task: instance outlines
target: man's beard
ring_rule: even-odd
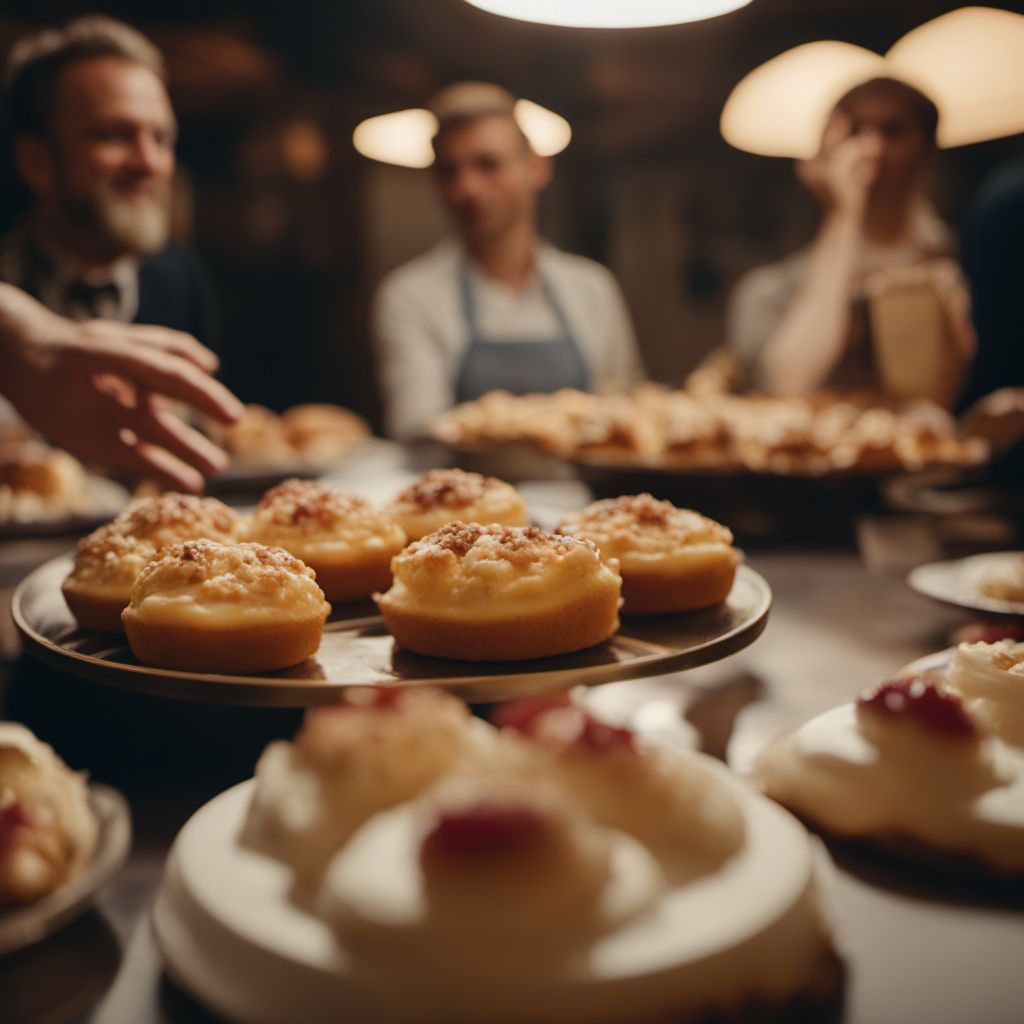
[[[74,195],[68,190],[61,198],[61,204],[69,221],[90,244],[113,259],[128,255],[146,255],[160,250],[167,243],[170,221],[170,191],[168,183],[164,182],[155,187],[153,196],[141,202],[128,200],[117,194],[111,186],[103,184],[92,195]]]

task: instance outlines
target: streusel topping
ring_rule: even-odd
[[[181,543],[167,549],[141,572],[132,589],[131,607],[136,609],[149,598],[187,596],[197,604],[230,604],[263,606],[324,606],[324,595],[315,582],[315,573],[300,560],[282,549],[253,543],[225,544],[207,540],[195,540]]]

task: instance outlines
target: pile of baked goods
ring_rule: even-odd
[[[917,861],[936,862],[963,872],[1022,882],[1024,872],[1024,644],[1005,639],[994,643],[962,643],[944,677],[895,678],[864,693],[855,703],[844,705],[817,717],[776,742],[762,756],[758,773],[765,792],[812,824],[835,836],[867,841]]]
[[[345,704],[311,710],[294,742],[273,742],[260,760],[254,781],[221,795],[187,824],[175,845],[155,915],[157,934],[173,965],[188,976],[197,951],[221,983],[206,992],[230,992],[236,1018],[247,1018],[257,1005],[265,1019],[334,1020],[340,1006],[362,1021],[544,1021],[767,1020],[798,1007],[820,1009],[834,999],[842,973],[820,907],[813,849],[801,825],[705,756],[645,748],[632,733],[599,722],[564,698],[506,704],[498,728],[472,718],[459,700],[437,691],[413,689],[351,691]]]
[[[211,421],[204,425],[211,437],[227,451],[234,464],[248,468],[267,468],[292,466],[297,464],[324,465],[338,460],[358,448],[371,434],[369,426],[360,416],[339,406],[318,403],[294,406],[280,415],[256,403],[247,405],[242,417],[228,428]]]
[[[597,396],[574,390],[516,396],[499,390],[445,412],[431,428],[435,439],[459,448],[487,448],[509,444],[525,444],[561,458],[590,463],[674,469],[812,475],[840,472],[887,473],[939,465],[971,465],[984,460],[989,452],[984,440],[959,437],[955,420],[938,406],[923,402],[880,404],[878,399],[822,396],[806,400],[674,390],[647,384],[628,394]]]
[[[169,493],[142,501],[82,540],[62,590],[68,605],[82,629],[126,634],[134,655],[145,664],[188,671],[248,673],[281,669],[303,662],[319,648],[331,604],[375,599],[388,629],[401,647],[420,654],[464,661],[518,661],[571,653],[603,643],[619,628],[619,615],[671,614],[712,607],[728,598],[739,559],[727,527],[644,494],[597,502],[549,532],[528,525],[524,500],[508,483],[459,470],[433,470],[383,508],[319,482],[289,480],[269,490],[247,517],[214,499]]]
[[[68,453],[31,438],[0,440],[0,525],[50,523],[96,512],[96,500],[88,491],[86,473],[80,462]]]
[[[0,724],[0,908],[31,903],[43,898],[82,872],[89,862],[97,843],[98,826],[88,802],[88,793],[84,777],[70,770],[53,750],[21,725],[5,722]]]

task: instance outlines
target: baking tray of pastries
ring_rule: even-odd
[[[261,491],[288,477],[314,478],[340,466],[367,441],[371,434],[369,426],[361,417],[341,407],[322,403],[297,405],[280,414],[259,405],[248,404],[240,420],[227,428],[211,422],[204,424],[205,429],[228,454],[231,460],[227,468],[209,482],[208,489],[210,494],[242,494]]]
[[[372,604],[337,606],[326,624],[319,650],[300,666],[268,674],[236,675],[177,671],[143,666],[134,659],[123,637],[79,630],[60,592],[74,561],[68,554],[40,566],[19,585],[13,600],[13,615],[27,651],[61,670],[93,681],[158,696],[238,705],[298,707],[335,701],[340,689],[351,686],[429,684],[448,688],[470,702],[490,702],[639,677],[663,675],[722,659],[754,642],[766,625],[772,595],[766,580],[748,566],[740,566],[731,592],[723,603],[708,610],[625,620],[620,630],[604,643],[576,653],[515,663],[476,663],[423,656],[398,648]]]

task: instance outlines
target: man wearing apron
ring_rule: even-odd
[[[539,238],[536,223],[537,196],[550,180],[550,161],[535,154],[513,115],[514,98],[498,87],[468,82],[445,90],[431,103],[440,126],[434,139],[435,171],[440,194],[458,234],[387,276],[378,293],[373,316],[388,432],[403,440],[426,434],[433,419],[455,403],[473,400],[496,388],[520,394],[570,388],[599,391],[626,389],[641,378],[642,370],[630,319],[617,283],[607,269],[587,259],[561,252]]]

